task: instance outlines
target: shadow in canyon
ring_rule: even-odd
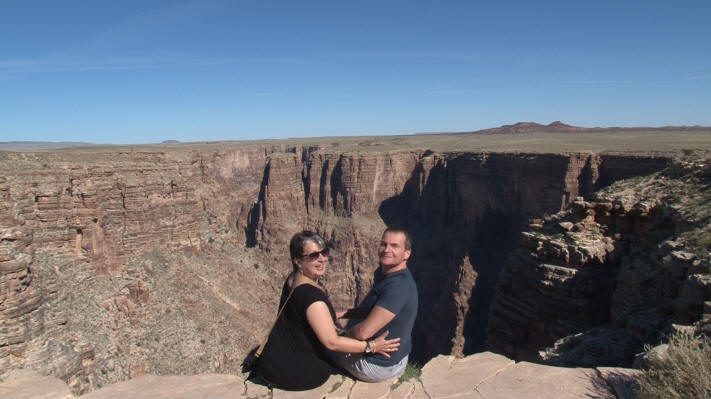
[[[414,171],[400,194],[383,202],[378,211],[386,225],[403,225],[411,231],[413,251],[409,266],[417,283],[420,296],[418,316],[413,332],[412,360],[423,363],[437,355],[452,353],[466,355],[484,350],[490,310],[501,270],[505,266],[508,255],[517,246],[520,234],[527,220],[521,211],[507,201],[497,181],[496,168],[493,164],[484,173],[489,184],[478,186],[482,196],[495,198],[487,204],[500,204],[496,208],[462,210],[462,177],[458,175],[457,162],[453,165],[437,164],[426,173],[420,163]]]
[[[466,154],[445,159],[425,152],[404,186],[400,194],[383,201],[378,209],[381,219],[388,225],[399,224],[410,229],[413,239],[413,252],[409,266],[418,285],[420,304],[413,334],[413,360],[424,362],[439,354],[466,355],[488,349],[487,338],[492,306],[496,297],[500,278],[509,258],[518,246],[521,232],[528,227],[528,220],[559,212],[578,196],[588,197],[598,190],[618,180],[651,173],[664,167],[666,161],[657,159],[639,160],[632,166],[624,157],[612,156],[600,157],[590,156],[581,164],[576,176],[571,179],[580,159],[554,155],[536,156],[496,154]],[[602,298],[608,313],[611,291],[592,295]],[[610,318],[603,313],[591,316],[599,325]]]
[[[257,201],[253,205],[248,214],[247,225],[245,229],[245,236],[246,240],[245,244],[247,248],[252,248],[258,245],[258,229],[260,218],[264,218],[264,211],[263,206],[266,193],[266,188],[269,182],[269,178],[271,165],[268,161],[264,168],[263,176]]]
[[[472,294],[469,300],[469,311],[464,321],[463,330],[463,335],[466,339],[462,351],[464,355],[480,352],[484,350],[491,306],[493,302],[500,273],[505,266],[509,254],[517,247],[520,235],[525,221],[518,215],[507,214],[499,211],[492,211],[485,213],[474,227],[470,242],[469,253],[470,261],[477,273],[476,288],[472,290]]]

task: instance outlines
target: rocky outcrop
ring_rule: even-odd
[[[35,252],[32,245],[33,239],[32,231],[25,226],[0,229],[0,305],[0,370],[8,371],[20,366],[41,370],[63,379],[74,389],[79,392],[95,387],[93,375],[93,348],[78,341],[78,335],[66,328],[67,318],[65,309],[52,306],[57,300],[57,280],[44,275],[34,268]]]
[[[459,359],[450,356],[438,356],[422,367],[421,376],[402,381],[396,378],[378,383],[357,382],[347,376],[334,375],[320,387],[304,392],[291,392],[268,388],[254,380],[243,381],[239,376],[212,374],[185,376],[166,376],[160,377],[147,375],[103,388],[83,396],[87,399],[153,398],[193,398],[197,397],[224,398],[259,398],[292,399],[306,398],[345,399],[375,398],[392,399],[416,398],[429,399],[465,397],[486,399],[554,397],[564,399],[591,398],[633,399],[639,372],[635,370],[610,368],[580,369],[553,367],[523,362],[517,363],[497,354],[486,352]],[[21,399],[59,398],[64,399],[68,390],[61,391],[61,381],[52,381],[46,377],[24,374],[22,379],[15,377],[0,385],[0,392]]]
[[[681,162],[661,173],[618,183],[585,199],[579,196],[567,210],[545,218],[532,220],[528,231],[521,233],[521,245],[510,259],[503,271],[489,327],[488,343],[492,349],[516,358],[571,366],[610,365],[631,365],[635,354],[642,351],[643,344],[657,342],[672,328],[672,323],[697,325],[699,329],[705,328],[711,291],[709,240],[710,196],[707,191],[711,169],[705,160],[697,164]]]
[[[0,198],[0,289],[0,378],[16,368],[32,368],[68,381],[76,394],[142,374],[229,373],[239,369],[241,359],[260,339],[273,317],[281,284],[290,269],[286,244],[293,232],[308,227],[328,237],[334,258],[323,283],[337,309],[350,306],[362,299],[372,283],[377,242],[384,225],[398,223],[410,227],[414,236],[413,270],[422,298],[414,338],[417,343],[413,358],[425,361],[441,353],[469,354],[483,350],[498,276],[528,219],[558,212],[578,196],[586,196],[615,180],[656,171],[666,165],[666,158],[612,156],[588,153],[552,154],[437,152],[421,150],[340,152],[332,146],[242,145],[210,147],[176,145],[166,149],[109,150],[93,149],[30,153],[1,153]],[[682,300],[695,300],[692,290]]]
[[[556,213],[580,194],[592,193],[612,173],[622,175],[627,172],[611,166],[603,173],[608,158],[591,154],[551,155],[507,154],[458,154],[446,157],[432,153],[421,161],[420,168],[402,194],[383,204],[381,214],[385,222],[409,225],[414,235],[415,256],[411,264],[421,292],[427,292],[427,300],[421,305],[415,335],[426,344],[416,356],[425,360],[439,353],[451,353],[453,346],[461,347],[462,353],[471,353],[483,350],[487,331],[489,313],[500,272],[508,255],[517,245],[519,232],[525,228],[526,219],[548,213]],[[467,312],[452,299],[452,295],[467,298]],[[476,288],[460,277],[476,273]],[[663,166],[656,160],[645,160],[651,171]],[[433,332],[430,326],[435,322],[444,327]],[[451,334],[461,329],[464,340]],[[473,269],[460,269],[468,263]]]

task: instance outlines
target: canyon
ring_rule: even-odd
[[[376,246],[385,225],[406,225],[413,233],[412,271],[420,293],[420,307],[413,337],[413,360],[424,363],[442,353],[459,357],[490,349],[514,359],[572,366],[628,366],[644,343],[656,343],[661,332],[680,324],[704,329],[711,310],[707,244],[687,233],[708,231],[707,191],[710,167],[703,156],[709,148],[707,134],[691,137],[702,142],[692,160],[682,160],[685,147],[663,147],[654,151],[591,150],[578,144],[576,151],[525,151],[495,147],[490,150],[464,145],[452,150],[451,137],[364,139],[174,144],[155,146],[101,147],[29,152],[0,152],[0,378],[21,367],[63,379],[75,395],[146,374],[161,375],[212,373],[239,374],[244,356],[260,342],[275,314],[279,289],[290,268],[287,243],[293,233],[306,228],[320,232],[332,247],[332,261],[322,282],[336,309],[354,305],[368,292],[377,263]],[[557,136],[559,146],[568,145],[576,136]],[[450,141],[441,148],[424,144],[441,139]]]

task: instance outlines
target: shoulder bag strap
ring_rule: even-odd
[[[296,287],[295,283],[283,304],[277,315],[275,320],[268,332],[262,343],[259,347],[255,353],[255,357],[260,357],[262,352],[268,341],[270,335],[278,320],[285,308]]]

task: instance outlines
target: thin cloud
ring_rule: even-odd
[[[156,54],[150,48],[139,50],[146,39],[158,34],[171,27],[180,26],[197,14],[217,13],[220,3],[212,0],[197,0],[151,9],[122,19],[107,28],[86,37],[82,40],[51,52],[45,55],[23,59],[0,59],[0,79],[14,78],[29,74],[46,74],[72,72],[139,70],[185,67],[200,67],[226,64],[233,60],[206,59],[192,54]],[[128,53],[136,55],[117,57],[112,54]]]
[[[117,21],[116,23],[76,44],[60,50],[52,55],[63,57],[78,57],[90,55],[105,54],[143,46],[148,41],[157,36],[168,36],[174,31],[178,31],[192,20],[210,16],[219,13],[223,5],[229,3],[207,0],[194,0],[150,9],[127,17]]]
[[[415,52],[387,51],[382,52],[365,52],[343,53],[336,53],[325,56],[328,58],[341,59],[386,60],[426,60],[467,61],[481,61],[495,59],[500,57],[487,55],[476,55],[460,53],[440,52]]]
[[[568,81],[561,81],[560,84],[575,85],[590,85],[611,84],[609,85],[618,84],[624,84],[629,82],[621,80],[570,80]]]
[[[32,74],[45,74],[75,72],[143,70],[183,68],[192,68],[255,64],[304,65],[311,65],[323,62],[318,60],[308,58],[292,57],[217,58],[192,55],[164,55],[166,56],[87,58],[65,58],[23,59],[0,59],[0,77],[17,76]]]
[[[254,92],[252,93],[244,93],[239,95],[242,97],[272,97],[280,94],[276,92]]]
[[[702,75],[698,75],[696,76],[690,76],[682,79],[682,81],[692,81],[703,80],[707,79],[707,76]]]
[[[447,85],[437,85],[439,86],[426,87],[424,91],[428,92],[444,90],[449,88],[451,86]]]
[[[225,62],[188,57],[130,57],[95,59],[28,59],[0,60],[0,74],[14,74],[12,75],[47,73],[75,72],[90,71],[132,70],[141,69],[156,69],[180,67],[198,67],[224,64]]]

